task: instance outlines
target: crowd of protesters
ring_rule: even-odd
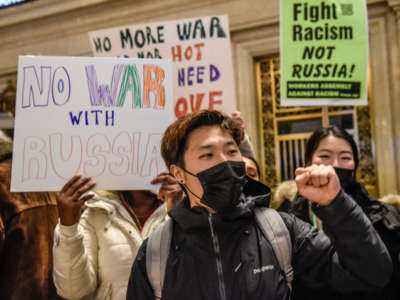
[[[395,194],[379,200],[370,196],[356,177],[359,157],[355,140],[344,129],[333,127],[316,129],[307,142],[304,167],[296,169],[294,180],[279,185],[272,200],[271,190],[261,182],[262,174],[245,128],[245,122],[238,111],[229,116],[216,111],[200,111],[176,120],[165,132],[161,145],[162,155],[168,170],[156,176],[151,183],[161,185],[158,191],[146,190],[122,191],[97,191],[94,179],[77,174],[68,180],[58,193],[10,193],[12,153],[11,140],[0,134],[0,299],[7,299],[227,299],[400,299],[400,217]]]

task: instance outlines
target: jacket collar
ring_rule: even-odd
[[[363,185],[359,182],[355,182],[344,191],[351,196],[369,218],[373,224],[385,218],[389,211],[385,204],[384,204],[370,196]]]
[[[228,223],[232,224],[233,221],[251,218],[253,217],[253,211],[255,207],[266,207],[269,205],[270,197],[270,189],[265,185],[260,182],[248,178],[248,180],[244,188],[241,201],[231,212],[222,215],[218,214],[213,215],[213,219],[216,220],[216,224]],[[176,205],[169,213],[169,214],[178,224],[184,231],[196,231],[201,228],[209,226],[208,218],[209,214],[205,208],[200,206],[191,207],[190,202],[188,197],[184,197],[186,198]]]
[[[95,195],[94,197],[86,202],[85,205],[90,208],[94,208],[104,210],[110,217],[114,217],[118,214],[131,223],[136,226],[130,215],[126,209],[120,201],[118,195],[114,193],[108,193],[106,194],[102,193],[102,196],[94,192],[89,192]],[[153,218],[160,219],[164,218],[167,214],[166,203],[161,204],[152,214],[146,222],[146,223]]]
[[[93,194],[95,196],[87,201],[86,201],[85,205],[90,208],[94,208],[101,209],[105,211],[109,214],[113,214],[116,210],[120,213],[126,210],[120,202],[118,196],[112,196],[108,194],[105,196],[99,194],[95,192],[89,192],[89,194]]]

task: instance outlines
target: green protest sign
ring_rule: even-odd
[[[366,4],[364,0],[281,0],[281,47],[280,51],[281,65],[281,106],[312,105],[367,105],[368,34]]]

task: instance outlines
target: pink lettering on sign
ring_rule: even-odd
[[[77,173],[81,172],[86,175],[94,177],[107,176],[138,176],[143,177],[154,176],[162,170],[164,165],[160,155],[160,145],[162,134],[156,133],[145,134],[141,132],[133,132],[121,131],[113,137],[108,136],[102,133],[97,133],[90,136],[86,139],[80,136],[72,136],[59,133],[49,134],[47,138],[33,136],[29,136],[24,139],[21,182],[34,181],[42,181],[48,179],[49,174],[54,173],[56,176],[65,180]]]
[[[115,176],[123,176],[128,174],[130,166],[134,167],[130,162],[132,153],[134,152],[134,140],[136,135],[133,133],[133,140],[129,132],[121,132],[116,135],[113,141],[111,151],[115,154],[116,160],[110,163],[109,169],[111,174]],[[134,159],[131,160],[134,161]]]
[[[157,170],[161,169],[162,163],[160,165],[159,159],[160,147],[160,143],[162,136],[161,134],[149,134],[146,146],[145,154],[141,168],[140,176],[150,176],[152,173],[153,168]]]
[[[25,138],[23,151],[22,168],[22,176],[21,181],[24,182],[30,179],[37,179],[41,180],[47,178],[48,158],[45,152],[45,149],[47,145],[45,140],[40,137],[29,136]]]
[[[97,133],[89,137],[86,144],[86,160],[83,164],[83,173],[91,176],[95,177],[103,175],[106,169],[107,161],[107,157],[111,152],[111,145],[106,135]]]
[[[70,136],[68,141],[63,139],[62,133],[57,133],[49,135],[49,157],[51,166],[57,176],[66,180],[68,179],[78,172],[82,162],[82,141],[81,137],[77,136]]]

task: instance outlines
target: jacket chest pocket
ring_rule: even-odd
[[[241,282],[246,284],[246,291],[247,295],[259,295],[258,291],[264,291],[260,293],[265,295],[265,293],[273,295],[274,294],[274,290],[279,284],[285,280],[273,251],[268,242],[264,239],[260,239],[258,245],[259,246],[250,247],[241,251],[241,273],[240,271]],[[253,245],[257,245],[255,242]]]
[[[254,270],[258,267],[258,263],[256,261],[255,257],[242,257],[240,263],[240,268],[238,271],[238,265],[235,269],[236,277],[238,279],[234,280],[239,284],[244,288],[244,294],[253,294],[257,289],[260,283],[261,276],[254,274]]]

